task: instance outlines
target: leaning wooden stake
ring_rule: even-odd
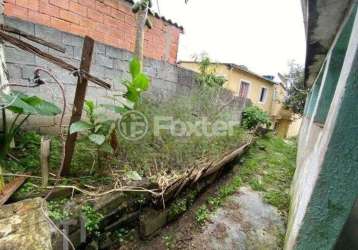
[[[42,187],[45,188],[48,186],[49,169],[49,165],[50,147],[51,139],[48,138],[44,136],[41,139],[40,155],[41,165],[42,183]]]
[[[36,55],[47,61],[52,63],[64,69],[73,73],[77,72],[80,70],[78,68],[68,63],[63,60],[48,53],[44,52],[28,43],[25,42],[17,38],[0,31],[0,39],[2,39],[23,50]],[[90,75],[89,72],[85,71],[81,71],[82,78],[83,77],[99,86],[109,89],[111,88],[111,85],[94,76]],[[44,44],[37,42],[40,44],[44,45]]]
[[[70,125],[78,121],[80,121],[82,114],[85,98],[88,82],[87,78],[83,77],[79,74],[75,95],[74,102],[71,119],[70,121]],[[60,175],[63,176],[69,175],[70,171],[70,166],[74,152],[75,144],[77,137],[77,133],[70,134],[68,133],[67,139],[65,144],[63,160],[62,161]],[[81,61],[80,69],[82,73],[82,71],[89,72],[92,60],[93,51],[94,45],[94,40],[86,35],[84,42]]]
[[[20,30],[16,28],[2,24],[0,24],[0,29],[7,32],[22,36],[23,37],[29,40],[34,42],[39,43],[53,49],[58,51],[64,53],[66,52],[65,48],[62,47],[58,45],[47,41],[38,37],[32,35],[26,32]]]

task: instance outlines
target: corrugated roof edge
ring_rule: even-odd
[[[223,63],[213,62],[212,64],[226,65],[226,66],[234,68],[238,70],[240,70],[247,73],[252,75],[263,80],[272,84],[276,85],[277,83],[268,79],[265,78],[260,75],[253,72],[245,69],[236,64],[232,63]],[[177,62],[178,64],[183,63],[196,63],[198,64],[200,62],[194,61],[179,61]]]
[[[151,15],[166,22],[171,25],[172,25],[181,30],[182,33],[184,33],[184,29],[183,26],[179,25],[178,23],[174,22],[170,19],[165,18],[165,17],[158,14],[158,13],[151,10],[149,12],[150,16]],[[134,3],[134,1],[132,0],[124,0],[124,1],[129,3],[133,5]]]

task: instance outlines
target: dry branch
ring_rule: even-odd
[[[38,37],[34,36],[30,34],[20,30],[13,27],[8,26],[3,24],[1,24],[0,27],[1,30],[11,33],[19,35],[29,40],[40,44],[46,46],[50,48],[58,51],[62,53],[65,53],[66,49],[58,45],[47,41]]]
[[[1,31],[0,32],[0,39],[2,39],[8,42],[25,51],[29,52],[38,56],[72,73],[80,73],[80,76],[85,78],[90,81],[98,85],[107,89],[111,89],[111,85],[96,77],[91,75],[87,72],[79,70],[79,69],[72,65],[66,62],[61,59],[54,56],[45,52],[44,52],[28,43],[25,42],[19,39],[9,35]]]

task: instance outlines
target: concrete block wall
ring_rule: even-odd
[[[11,17],[16,17],[22,20],[43,25],[65,32],[84,37],[86,35],[90,36],[101,43],[124,49],[130,51],[134,51],[136,31],[136,21],[135,14],[132,13],[131,8],[133,1],[129,0],[7,0],[5,3],[5,15]],[[184,30],[180,26],[153,13],[150,18],[153,24],[153,29],[147,29],[145,33],[144,54],[150,58],[167,61],[173,64],[176,64],[179,38],[180,34]]]
[[[90,73],[109,83],[113,86],[113,90],[109,91],[90,83],[86,98],[94,101],[98,103],[105,103],[112,102],[107,97],[115,92],[123,92],[125,89],[121,83],[124,80],[130,80],[129,67],[129,63],[132,57],[132,53],[126,50],[113,47],[102,43],[96,42]],[[77,79],[68,72],[58,67],[35,55],[19,49],[10,44],[5,43],[5,55],[10,82],[27,83],[33,78],[33,72],[37,67],[41,67],[50,70],[65,87],[68,110],[71,110]],[[143,69],[151,78],[152,81],[150,90],[146,95],[157,100],[164,100],[176,95],[186,93],[195,86],[195,79],[196,73],[176,66],[170,63],[149,58],[145,58]],[[80,59],[82,51],[83,38],[69,33],[60,31],[43,25],[32,23],[15,18],[9,17],[5,17],[5,24],[9,25],[16,28],[64,47],[66,51],[64,54],[35,43],[30,43],[42,50],[59,57],[69,63],[78,67],[80,63]],[[27,93],[39,94],[46,99],[57,103],[61,108],[62,102],[61,94],[57,86],[52,79],[43,74],[43,78],[49,83],[34,89],[26,89]],[[54,119],[40,118],[29,120],[28,127],[33,128],[37,128],[43,132],[50,132],[58,130],[55,125],[58,123],[58,118]],[[64,120],[68,122],[69,113]]]

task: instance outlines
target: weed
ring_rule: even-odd
[[[168,216],[171,218],[175,218],[179,215],[183,213],[187,210],[187,199],[185,198],[179,198],[181,199],[176,199],[171,205],[168,212]]]
[[[68,199],[59,199],[61,200],[57,200],[49,201],[48,204],[49,215],[51,219],[57,222],[59,222],[68,219],[71,215],[71,213],[65,207],[65,205],[68,201]]]
[[[222,199],[219,198],[221,197],[209,197],[207,201],[208,203],[211,207],[211,208],[215,208],[213,209],[220,207],[222,203]]]
[[[239,187],[240,187],[242,182],[240,177],[238,176],[237,176],[233,178],[230,183],[220,188],[216,195],[208,198],[207,202],[210,206],[210,210],[213,211],[219,207],[220,207],[224,200],[229,196],[235,193]]]
[[[206,205],[201,205],[203,206],[199,207],[195,214],[195,218],[196,222],[200,225],[203,225],[208,218],[209,217],[209,213],[210,213]]]
[[[85,219],[85,224],[86,230],[90,232],[91,233],[98,233],[100,223],[103,218],[103,215],[96,211],[93,207],[93,206],[87,204],[82,207],[82,213]]]
[[[261,180],[260,180],[256,178],[257,179],[254,179],[250,180],[249,184],[252,189],[256,191],[263,191],[265,190]]]
[[[167,250],[168,249],[173,249],[175,245],[174,237],[171,235],[166,235],[162,237],[163,240],[165,244]]]
[[[220,199],[223,199],[230,195],[234,194],[240,186],[242,181],[241,182],[241,178],[238,176],[236,176],[228,185],[224,186],[219,189],[218,195]]]
[[[117,229],[114,233],[116,239],[119,243],[123,243],[126,240],[129,233],[129,231],[128,230],[123,228],[118,228],[120,229]]]

